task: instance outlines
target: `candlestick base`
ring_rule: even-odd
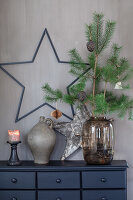
[[[21,144],[21,141],[17,141],[11,142],[12,141],[7,141],[7,144],[8,142],[11,146],[11,154],[9,159],[7,163],[8,165],[12,166],[16,166],[21,165],[21,161],[19,159],[17,152],[17,146],[20,142]]]

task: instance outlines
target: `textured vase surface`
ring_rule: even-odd
[[[44,117],[40,117],[40,121],[32,128],[28,135],[28,143],[34,158],[34,163],[41,164],[47,164],[49,162],[50,156],[53,151],[55,145],[56,139],[56,135],[52,127],[52,120],[50,119],[45,119]]]
[[[113,159],[114,148],[113,131],[113,126],[110,120],[108,120],[105,118],[90,118],[90,120],[86,121],[83,126],[82,141],[83,149],[83,153],[85,161],[89,164],[110,164]]]

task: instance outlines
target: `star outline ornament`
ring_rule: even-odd
[[[47,106],[54,110],[57,109],[48,103],[46,103],[46,102],[38,106],[32,110],[21,116],[21,117],[19,116],[23,100],[25,90],[25,86],[11,74],[2,66],[12,65],[21,64],[25,64],[34,63],[35,60],[41,45],[45,36],[46,35],[53,51],[57,60],[58,63],[65,64],[70,64],[70,62],[69,61],[65,61],[61,60],[60,59],[55,48],[55,47],[49,34],[47,28],[45,28],[42,34],[41,39],[40,39],[36,49],[31,60],[27,61],[10,62],[0,63],[0,69],[21,87],[22,90],[21,93],[19,100],[18,107],[17,106],[17,111],[15,119],[15,123],[16,123],[21,120],[25,118],[34,112],[45,106]],[[89,70],[89,67],[88,70],[87,70],[82,74],[66,87],[67,93],[70,94],[69,89],[77,80]],[[70,120],[72,120],[72,118],[64,113],[62,113],[63,116]],[[74,117],[74,109],[72,104],[71,107],[72,114]],[[84,63],[88,65],[90,64],[86,63]]]

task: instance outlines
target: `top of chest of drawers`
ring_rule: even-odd
[[[31,161],[23,161],[21,166],[9,166],[7,165],[7,161],[0,161],[0,171],[40,171],[38,172],[43,171],[87,171],[104,170],[125,170],[128,166],[126,161],[124,160],[116,160],[112,161],[112,163],[108,165],[88,165],[84,162],[86,161],[78,160],[73,160],[75,161],[69,160],[65,160],[67,161],[51,161],[46,165],[38,165],[33,163],[35,162]]]

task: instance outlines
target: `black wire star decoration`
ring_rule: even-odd
[[[35,60],[41,45],[43,40],[45,36],[46,35],[54,53],[58,63],[65,64],[70,64],[70,62],[61,60],[60,59],[55,48],[50,36],[48,32],[47,28],[45,28],[42,35],[40,40],[35,51],[31,60],[27,61],[14,62],[0,63],[0,69],[5,73],[14,81],[20,86],[22,90],[19,101],[17,109],[17,111],[15,119],[15,123],[25,118],[34,112],[45,106],[47,106],[54,110],[57,109],[51,105],[47,103],[46,102],[42,104],[30,111],[20,117],[19,115],[20,113],[21,107],[23,100],[25,90],[25,86],[11,74],[6,70],[3,66],[11,65],[22,64],[34,63]],[[78,81],[78,79],[86,73],[89,69],[89,66],[88,69],[82,74],[66,87],[68,95],[70,92],[69,90],[72,85]],[[72,118],[64,113],[62,113],[63,116],[70,120],[72,120]],[[71,106],[71,110],[73,115],[74,115],[74,109],[72,104]],[[90,64],[86,63],[84,63],[88,65]]]

